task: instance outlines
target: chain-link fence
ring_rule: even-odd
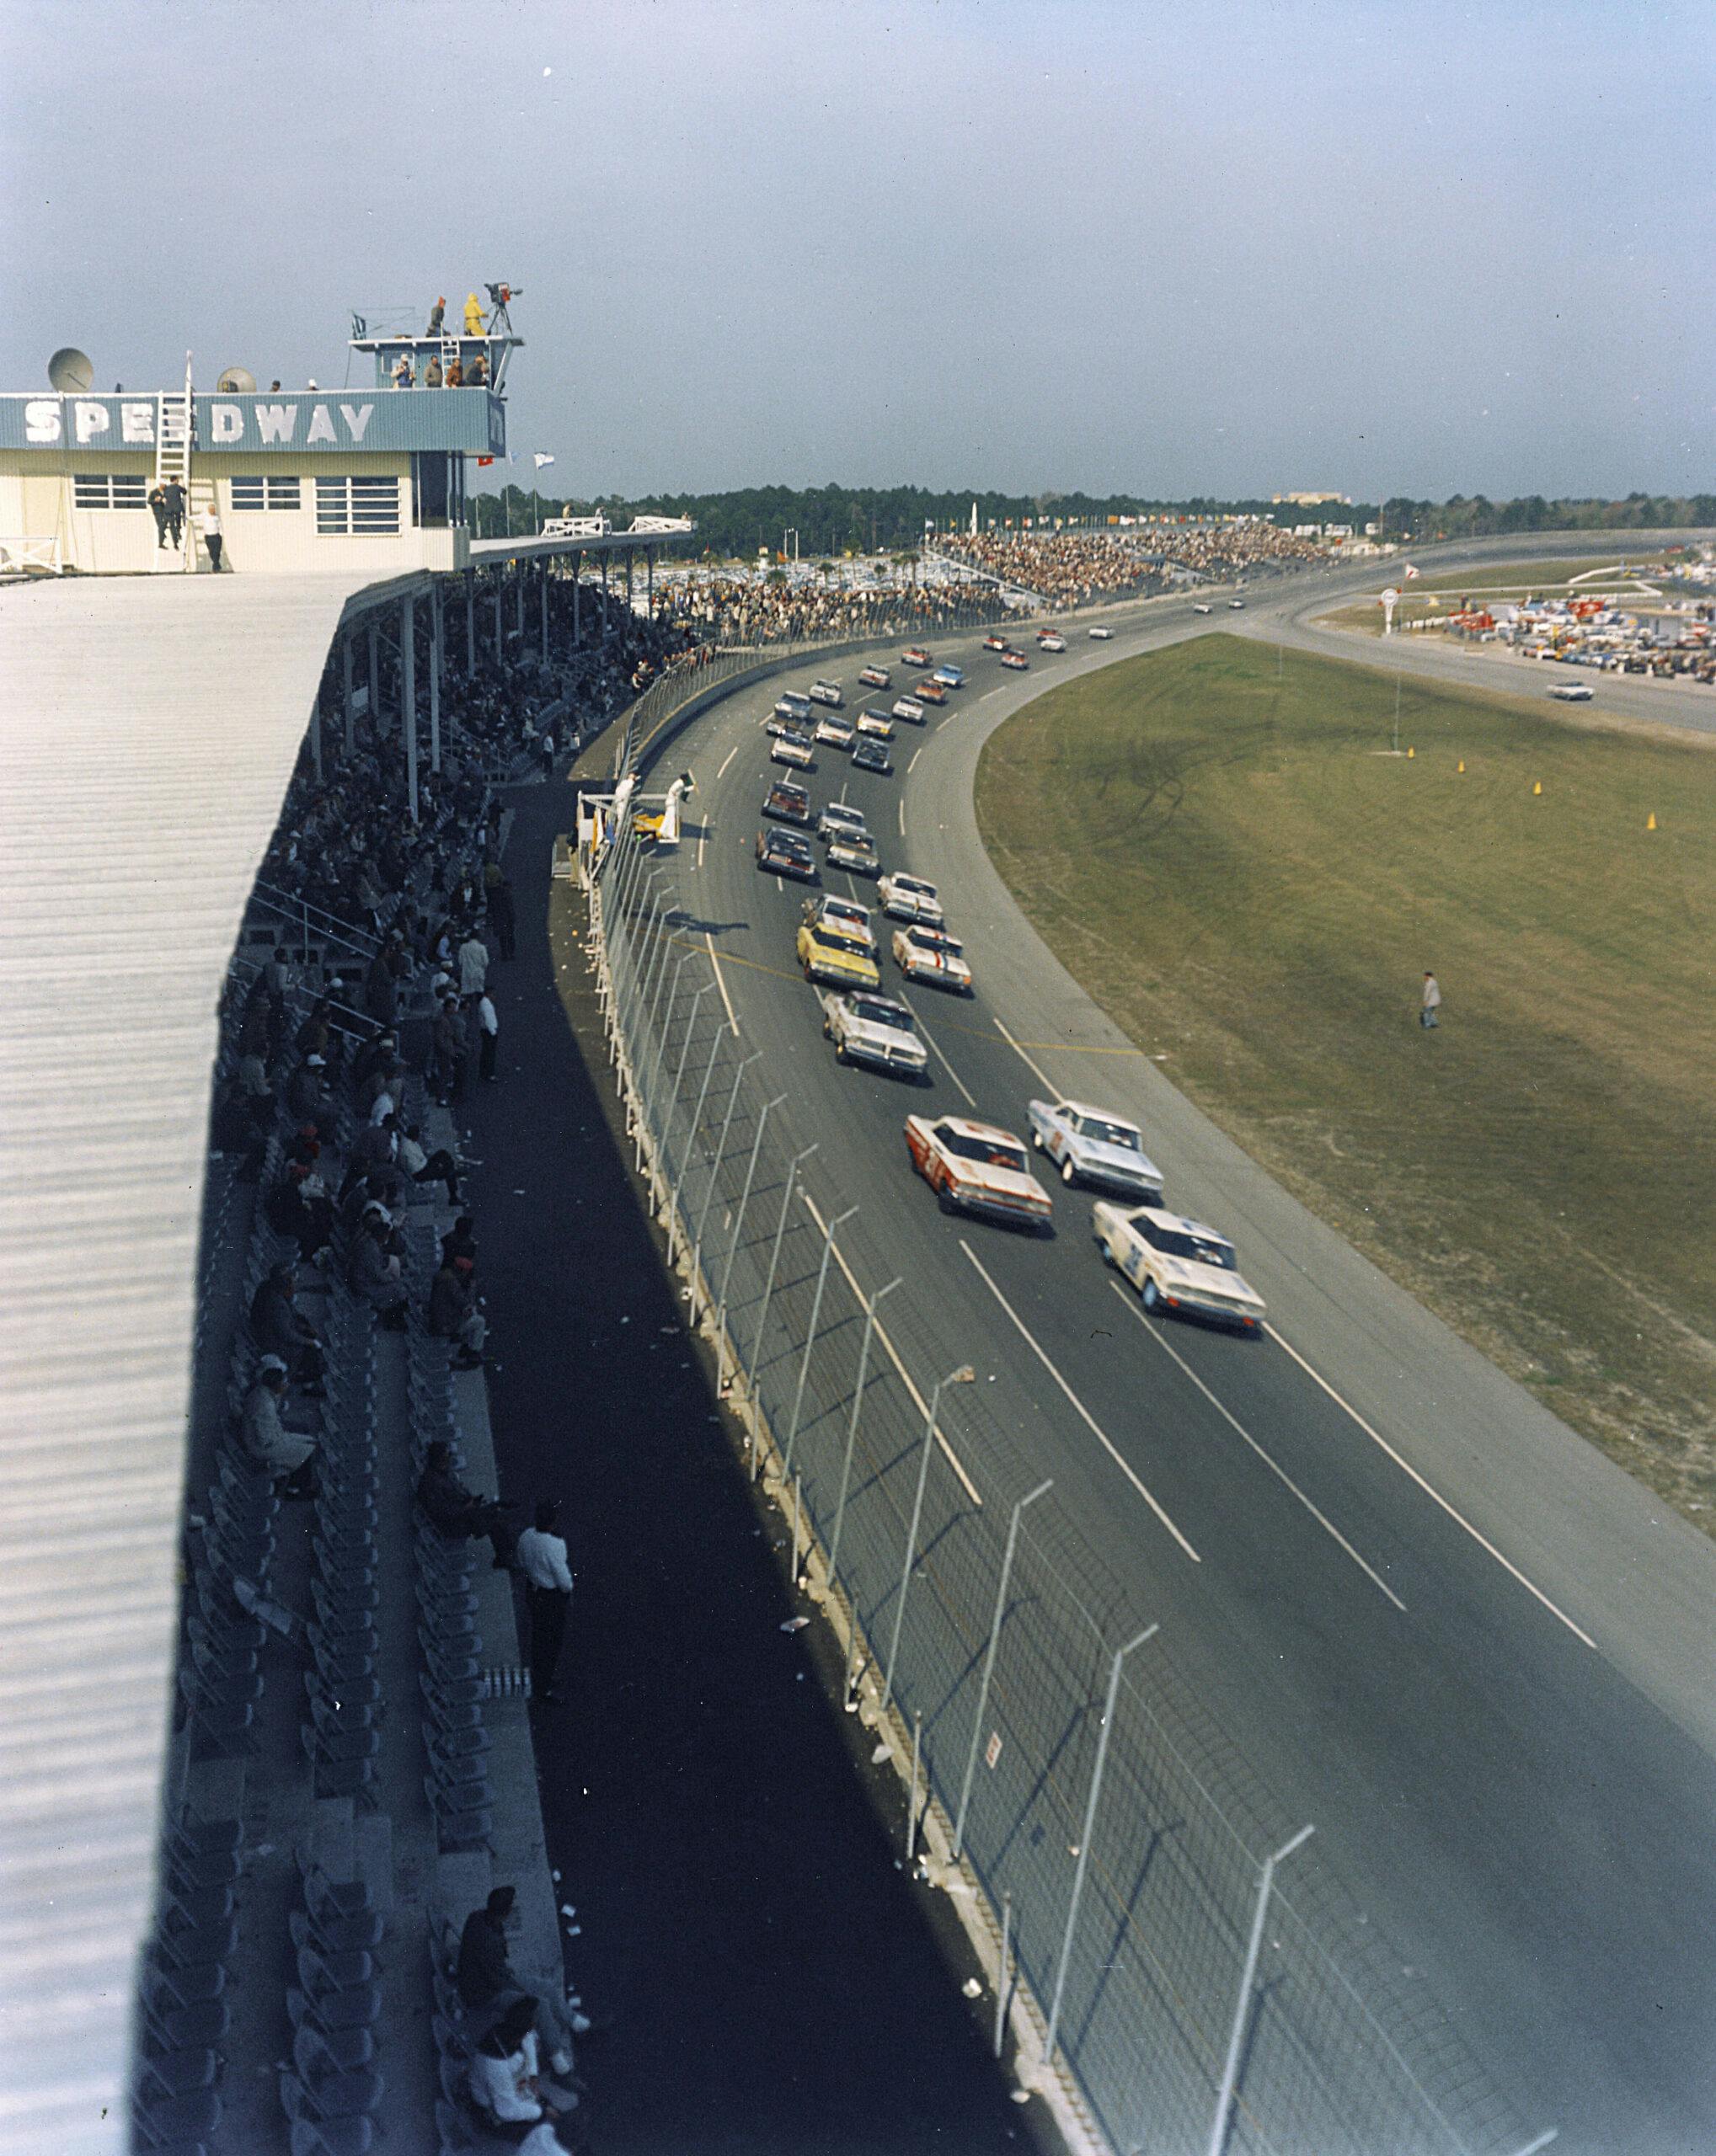
[[[671,867],[624,831],[604,859],[583,858],[600,991],[636,1159],[751,1439],[751,1461],[794,1524],[794,1553],[847,1649],[848,1687],[913,1779],[912,1832],[976,1909],[1028,2074],[1056,2082],[1066,2107],[1114,2151],[1247,2151],[1247,2156],[1505,2156],[1522,2134],[1426,1992],[1403,1978],[1343,1895],[1301,1820],[1284,1817],[1176,1672],[1171,1646],[1106,1573],[950,1348],[946,1368],[909,1366],[889,1325],[890,1283],[859,1280],[841,1248],[840,1228],[864,1200],[846,1196],[817,1142],[789,1134],[790,1106],[730,1014],[705,945],[679,924]]]

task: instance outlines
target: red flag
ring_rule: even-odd
[[[486,467],[493,465],[496,460],[493,456],[479,456],[476,461],[479,467]]]

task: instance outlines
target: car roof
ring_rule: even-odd
[[[1159,1208],[1145,1206],[1133,1209],[1131,1218],[1145,1214],[1157,1225],[1206,1240],[1221,1242],[1232,1248],[1232,1238],[1207,1225],[1185,1216],[1176,1215]]]
[[[982,1139],[997,1139],[1023,1149],[1023,1142],[1013,1134],[1001,1128],[970,1118],[946,1114],[936,1119],[935,1127],[944,1128],[961,1135]]]
[[[1092,1117],[1125,1126],[1135,1130],[1141,1127],[1132,1119],[1113,1109],[1096,1107],[1077,1100],[1065,1099],[1059,1105],[1075,1114]]]

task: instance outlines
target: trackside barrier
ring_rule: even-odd
[[[745,1428],[750,1468],[793,1524],[795,1573],[844,1650],[847,1710],[861,1713],[908,1791],[905,1855],[950,1895],[996,1990],[997,2048],[1010,2027],[1020,2083],[1045,2096],[1076,2148],[1218,2156],[1516,2156],[1528,2139],[1437,2005],[1347,1900],[1304,1820],[1287,1815],[1213,1721],[1173,1659],[1173,1643],[1106,1574],[934,1319],[856,1273],[840,1247],[840,1224],[876,1198],[834,1187],[816,1142],[727,1010],[705,942],[677,913],[675,867],[624,828],[608,848],[580,850],[596,990],[635,1155],[693,1323],[709,1335],[724,1392]],[[634,766],[691,700],[633,711]],[[750,653],[724,677],[735,683],[758,663]]]

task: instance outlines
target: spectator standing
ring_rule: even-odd
[[[473,926],[458,947],[457,957],[460,971],[459,989],[462,996],[480,995],[485,986],[489,956],[486,942]]]
[[[573,1588],[565,1541],[555,1533],[558,1510],[551,1501],[543,1500],[536,1507],[533,1526],[518,1537],[516,1563],[525,1576],[531,1636],[531,1662],[533,1699],[543,1706],[554,1702],[553,1683],[562,1647]]]
[[[496,1065],[498,1049],[498,1015],[492,999],[485,990],[477,1000],[477,1017],[480,1044],[479,1075],[482,1082],[495,1082],[497,1075]]]
[[[213,573],[220,574],[222,563],[223,536],[217,507],[211,499],[200,514],[199,523]]]
[[[549,781],[553,777],[555,758],[555,742],[552,728],[545,728],[539,741],[539,750],[544,781]]]
[[[1443,999],[1439,983],[1434,973],[1427,970],[1425,974],[1420,1004],[1420,1026],[1425,1029],[1435,1029],[1439,1024],[1438,1014]]]

